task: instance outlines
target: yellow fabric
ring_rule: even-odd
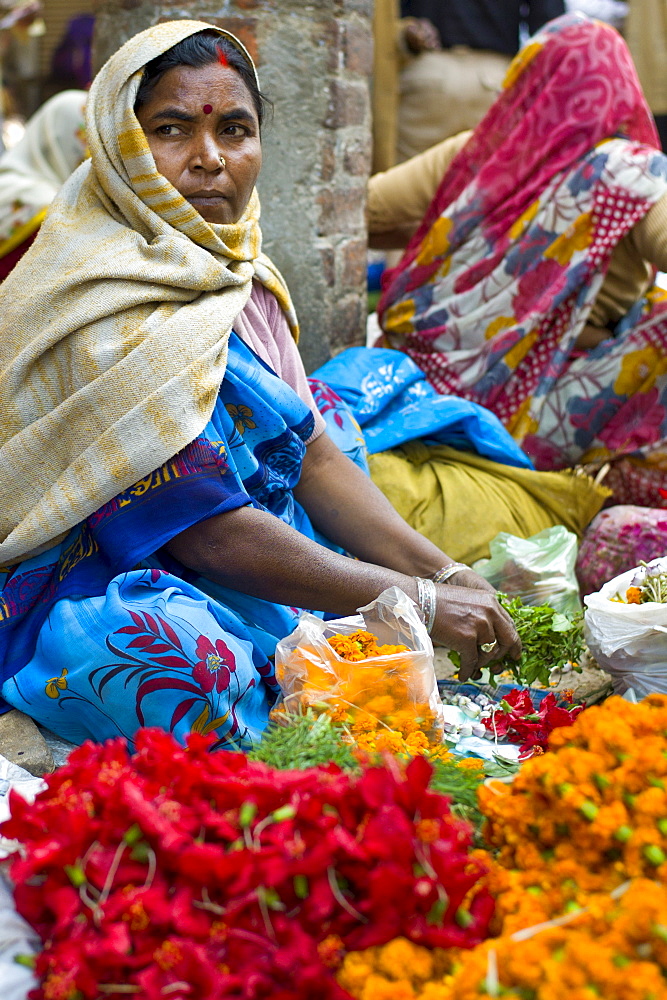
[[[445,173],[456,156],[473,133],[466,131],[448,138],[420,154],[396,166],[371,176],[367,188],[367,205],[369,234],[383,233],[406,227],[417,228],[426,212]]]
[[[30,219],[13,232],[9,238],[0,243],[0,259],[5,256],[22,243],[37,230],[44,220],[46,213],[46,208],[38,212]]]
[[[667,113],[667,77],[665,70],[667,59],[667,0],[631,0],[624,32],[649,107],[655,115],[663,115]]]
[[[255,193],[237,225],[209,225],[159,173],[132,108],[144,65],[189,35],[212,26],[202,22],[183,20],[160,24],[133,37],[105,64],[93,83],[87,106],[87,135],[91,158],[79,167],[55,199],[34,245],[0,287],[0,563],[12,563],[45,549],[107,501],[161,465],[199,434],[210,417],[225,370],[229,332],[249,297],[253,276],[276,294],[296,335],[296,323],[289,295],[279,273],[262,253],[258,198]],[[245,53],[239,41],[215,28],[230,39]]]
[[[398,43],[399,5],[398,0],[375,0],[373,18],[373,32],[374,50],[372,84],[372,120],[373,142],[372,150],[373,172],[386,169],[395,164],[398,104]]]
[[[595,484],[590,477],[569,472],[538,472],[499,464],[473,454],[438,445],[428,447],[418,440],[394,450],[368,456],[372,479],[408,523],[455,559],[468,563],[489,555],[489,542],[501,531],[527,538],[548,527],[561,523],[579,536],[601,507],[611,491]]]

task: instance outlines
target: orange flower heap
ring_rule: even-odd
[[[571,922],[539,931],[535,928],[486,942],[470,952],[460,953],[460,965],[438,996],[443,1000],[479,1000],[486,997],[502,997],[506,1000],[555,1000],[600,997],[610,1000],[664,1000],[667,996],[667,928],[664,923],[667,906],[667,890],[653,881],[637,878],[617,901],[608,895],[590,897],[586,909],[571,914]]]
[[[498,996],[506,1000],[589,1000],[597,996],[610,1000],[664,1000],[667,996],[667,925],[667,889],[653,881],[636,878],[617,900],[605,894],[589,896],[585,908],[573,909],[562,926],[533,927],[484,942],[471,950],[426,950],[400,937],[384,946],[347,954],[337,975],[338,981],[356,1000],[478,1000]]]
[[[550,739],[551,753],[527,761],[511,785],[492,782],[479,789],[480,806],[487,819],[485,835],[489,845],[499,848],[501,864],[509,868],[541,870],[547,875],[554,865],[590,891],[609,889],[630,877],[646,876],[667,883],[667,695],[651,695],[635,706],[616,696],[582,713],[571,727],[555,730]]]
[[[356,1000],[444,1000],[447,995],[441,991],[444,978],[452,970],[455,950],[432,949],[428,950],[403,938],[397,938],[385,945],[347,954],[337,976],[339,983]]]

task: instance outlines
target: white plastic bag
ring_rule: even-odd
[[[574,614],[581,611],[579,588],[575,572],[578,544],[577,536],[562,525],[556,525],[525,539],[502,531],[489,544],[490,558],[477,561],[472,567],[499,591],[513,597],[519,597],[526,605],[537,606],[547,604],[561,613]]]
[[[396,586],[381,593],[377,599],[354,616],[326,621],[306,612],[302,612],[296,631],[278,643],[276,650],[276,675],[283,694],[285,709],[289,712],[299,712],[311,708],[328,711],[335,718],[357,726],[398,728],[406,713],[412,713],[420,728],[431,741],[441,741],[443,730],[442,705],[437,685],[432,644],[415,603]],[[328,642],[328,638],[337,634],[349,636],[361,629],[372,633],[381,644],[404,645],[409,650],[351,662],[339,655]]]
[[[40,946],[39,936],[16,911],[8,877],[0,868],[0,1000],[26,1000],[29,991],[36,988],[37,983],[33,972],[25,966],[17,964],[14,959],[17,954],[31,955],[37,952]],[[10,817],[9,792],[12,788],[29,801],[33,801],[36,795],[47,786],[41,778],[36,778],[24,769],[0,755],[0,823]],[[18,848],[18,842],[0,837],[0,860]]]
[[[40,947],[39,937],[17,912],[9,885],[0,871],[0,995],[3,1000],[26,1000],[29,992],[37,987],[37,982],[32,970],[15,962],[15,955],[34,955]]]
[[[652,602],[640,604],[628,604],[612,600],[617,593],[623,594],[646,572],[641,566],[625,572],[605,584],[599,592],[585,596],[584,636],[591,653],[599,665],[611,675],[615,693],[622,695],[632,688],[638,699],[654,692],[667,694],[667,604]],[[650,561],[648,567],[667,571],[667,556]]]

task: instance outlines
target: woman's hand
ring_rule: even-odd
[[[410,53],[417,54],[426,51],[437,50],[441,48],[441,42],[438,30],[430,20],[423,18],[409,18],[403,30],[403,40]]]
[[[448,579],[447,585],[450,586],[464,587],[489,593],[495,595],[496,591],[494,587],[485,579],[471,568],[467,568],[459,571]]]
[[[457,651],[462,659],[458,679],[465,681],[472,677],[479,677],[482,668],[509,655],[517,660],[521,653],[521,643],[510,615],[502,608],[489,584],[478,577],[487,586],[483,587],[453,585],[448,583],[437,586],[437,609],[432,634],[433,640],[449,649]],[[489,643],[493,648],[486,653],[481,647]],[[457,581],[465,575],[463,570],[460,575],[456,574]],[[470,571],[471,576],[478,576]]]

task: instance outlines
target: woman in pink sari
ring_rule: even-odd
[[[386,345],[404,350],[421,367],[437,390],[481,403],[495,412],[541,470],[612,463],[605,485],[613,486],[615,502],[661,506],[660,488],[667,486],[667,294],[652,285],[656,270],[667,270],[667,162],[622,36],[606,25],[572,13],[552,22],[529,41],[510,66],[503,91],[474,133],[449,141],[457,151],[441,178],[430,204],[398,267],[387,273],[378,311]],[[384,214],[391,213],[390,171],[371,182],[371,232],[373,236],[374,198],[382,197]],[[394,169],[417,172],[421,158]]]

